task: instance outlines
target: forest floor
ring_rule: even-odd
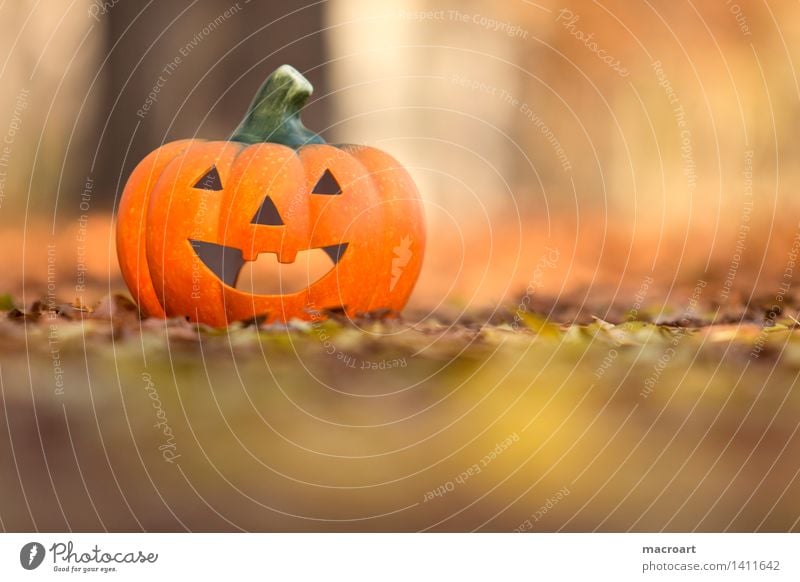
[[[0,297],[0,450],[0,522],[5,530],[217,531],[221,530],[292,531],[595,531],[800,531],[800,329],[794,297],[781,298],[782,310],[771,311],[772,300],[722,307],[699,300],[700,289],[688,289],[682,308],[609,303],[589,305],[570,298],[527,297],[487,311],[407,312],[401,319],[348,319],[333,314],[329,320],[281,325],[235,324],[221,331],[178,320],[142,320],[127,298],[111,294],[93,305],[21,305],[11,296]]]

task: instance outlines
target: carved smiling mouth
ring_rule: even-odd
[[[290,263],[278,263],[277,253],[267,252],[259,253],[255,261],[245,261],[240,249],[214,243],[189,239],[191,245],[200,261],[209,269],[227,286],[255,295],[270,295],[295,293],[308,287],[328,273],[338,264],[348,247],[348,243],[309,249],[298,252],[294,261]]]

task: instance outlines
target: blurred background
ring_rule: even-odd
[[[47,241],[57,238],[57,286],[70,301],[79,266],[97,288],[123,289],[113,254],[112,213],[127,176],[141,158],[164,142],[187,137],[223,139],[235,128],[257,88],[275,67],[290,62],[310,79],[317,90],[303,117],[330,142],[363,143],[387,150],[409,168],[425,197],[430,237],[425,267],[412,305],[491,305],[523,291],[546,247],[559,250],[558,264],[538,283],[544,292],[623,296],[650,275],[665,297],[681,282],[707,278],[721,301],[756,290],[773,293],[798,221],[799,150],[795,137],[800,111],[800,86],[794,66],[800,56],[800,22],[795,4],[743,0],[702,4],[550,1],[340,0],[314,3],[213,0],[160,2],[39,0],[7,3],[1,7],[3,147],[0,237],[8,250],[2,261],[10,292],[45,279]],[[81,257],[74,252],[76,236],[88,239]]]
[[[800,146],[795,143],[800,120],[800,7],[797,2],[734,0],[707,2],[416,0],[257,1],[253,0],[18,0],[0,3],[0,260],[0,449],[0,530],[343,530],[796,531],[800,525],[800,431],[798,301],[792,282],[800,245]],[[225,139],[234,130],[264,78],[284,62],[297,68],[316,86],[304,122],[332,143],[368,144],[390,152],[411,171],[426,204],[428,244],[423,270],[405,319],[267,329],[198,330],[182,321],[140,321],[120,277],[114,247],[114,213],[127,177],[142,157],[166,142],[182,138]],[[32,305],[46,295],[60,305],[54,321]],[[508,327],[515,309],[522,327]]]

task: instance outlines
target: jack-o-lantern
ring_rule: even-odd
[[[182,317],[216,326],[261,316],[269,321],[312,320],[329,310],[340,310],[349,315],[376,311],[397,312],[405,305],[420,272],[425,241],[424,215],[419,194],[407,171],[389,155],[372,147],[327,145],[318,135],[304,127],[298,115],[313,90],[308,80],[287,64],[273,73],[259,92],[246,117],[229,141],[182,140],[164,145],[147,156],[132,173],[122,195],[117,220],[117,251],[123,276],[142,312],[153,317]],[[241,274],[253,262],[269,255],[280,264],[288,264],[314,255],[328,262],[329,270],[314,280],[310,275],[299,289],[285,289],[278,279],[275,291],[264,294],[236,287]]]

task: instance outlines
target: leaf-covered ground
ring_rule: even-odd
[[[7,296],[0,298],[0,371],[3,411],[0,415],[0,519],[5,530],[261,530],[348,531],[352,530],[643,531],[800,530],[800,395],[796,382],[800,367],[800,329],[792,309],[772,314],[755,303],[723,312],[712,304],[691,310],[602,308],[558,302],[535,302],[521,311],[515,304],[482,313],[405,314],[402,319],[349,321],[335,314],[325,321],[280,325],[236,324],[225,330],[198,327],[181,320],[140,320],[130,302],[114,295],[93,306],[22,306]]]

